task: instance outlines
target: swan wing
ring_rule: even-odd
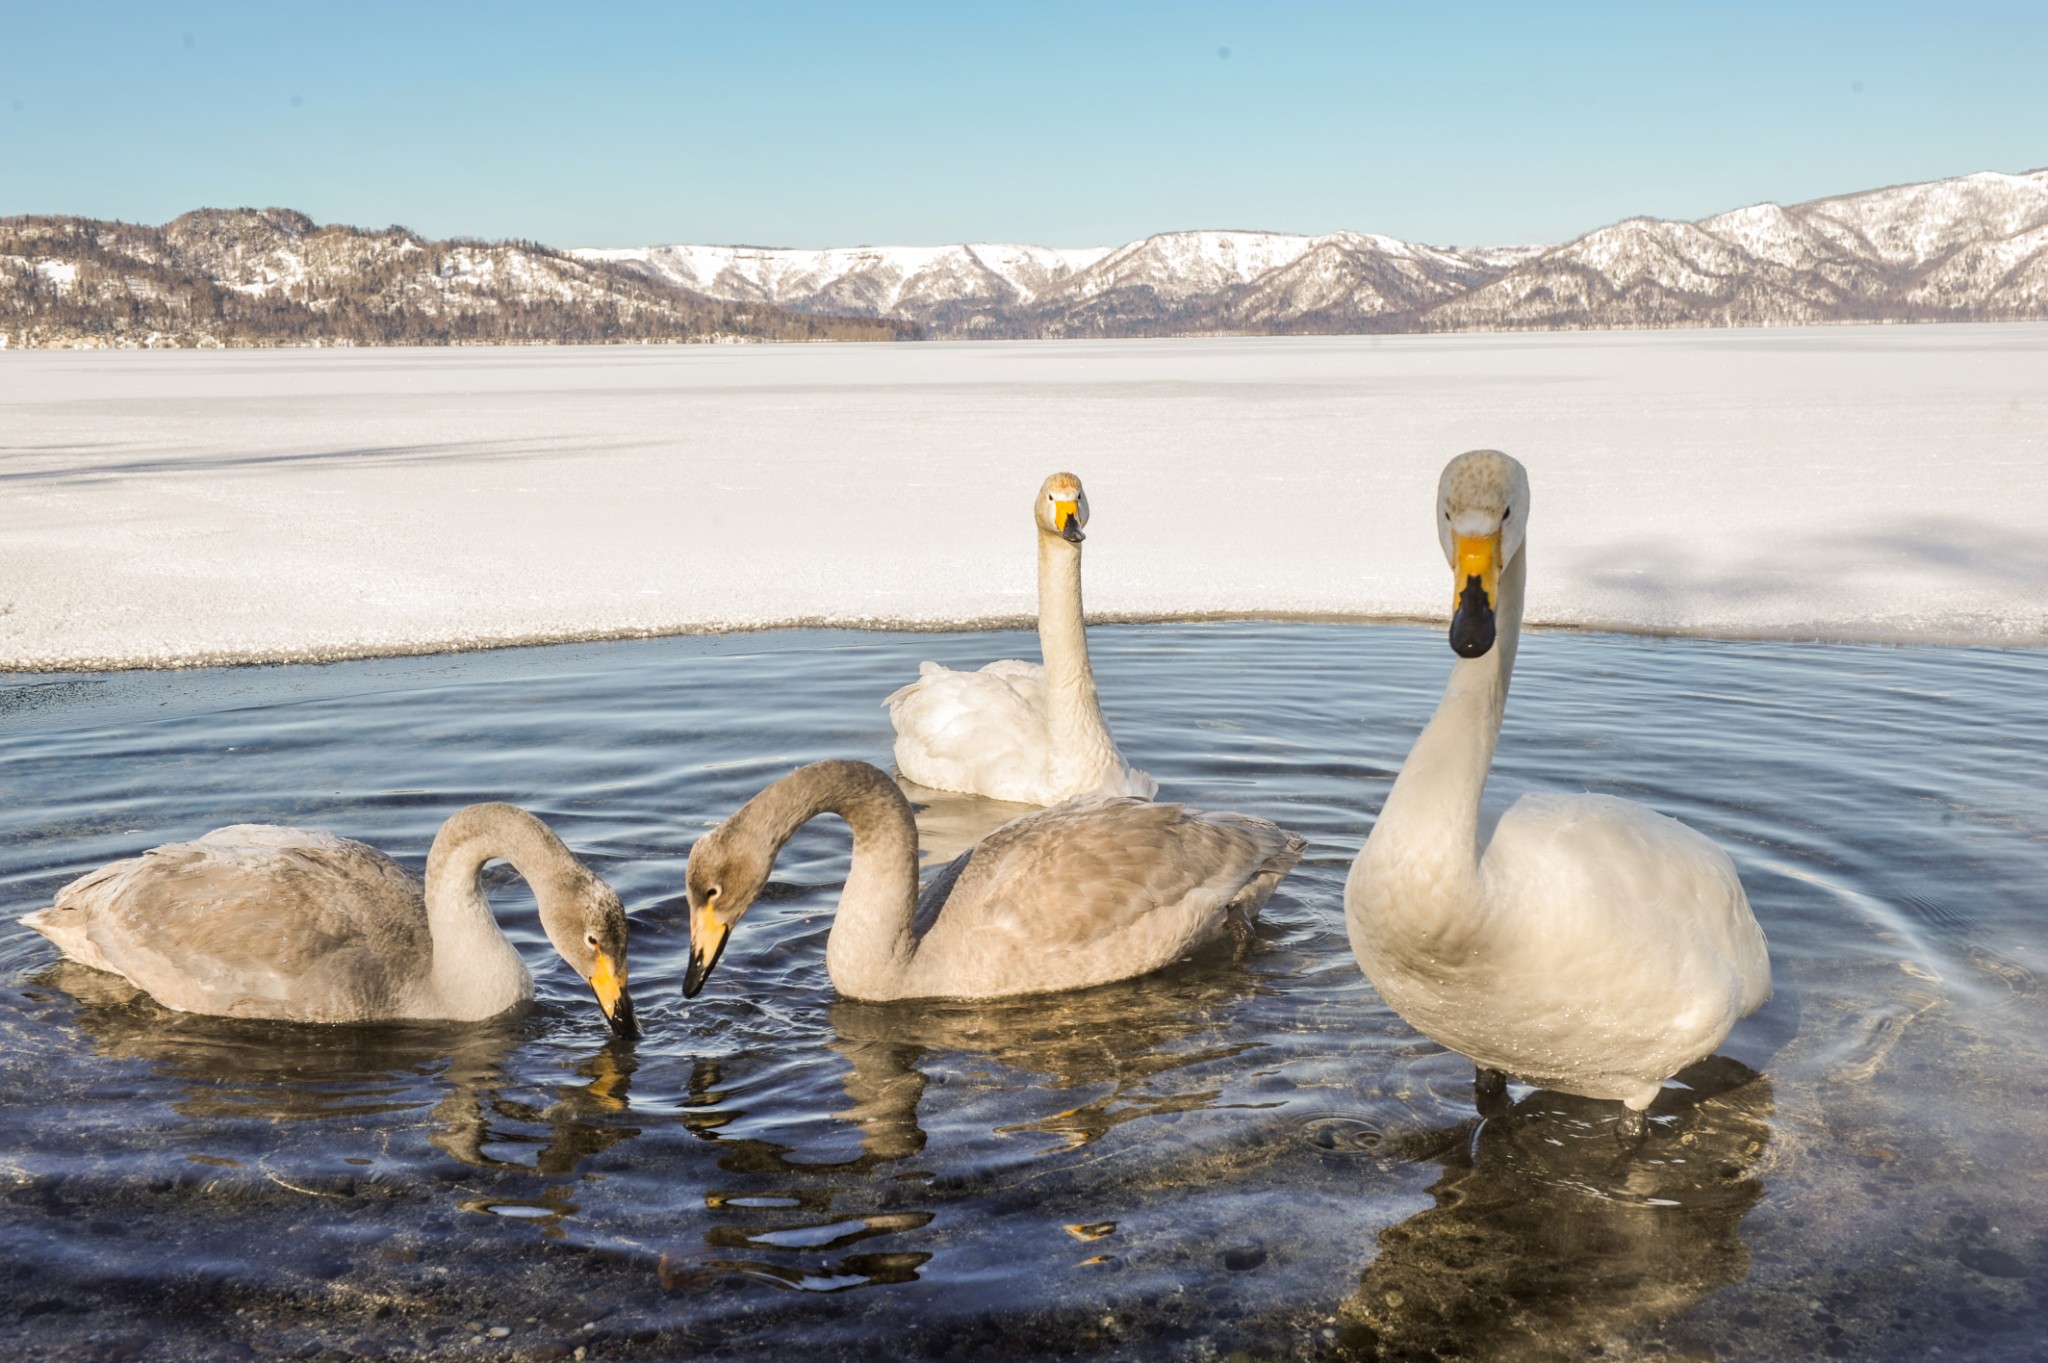
[[[406,988],[430,967],[432,950],[418,881],[391,859],[363,844],[326,834],[264,825],[240,825],[213,831],[195,842],[166,845],[81,877],[59,891],[53,908],[25,919],[80,962],[120,974],[169,1008],[213,1014],[328,1021],[354,1020],[397,1012]]]
[[[1667,1074],[1718,1045],[1735,1021],[1767,1001],[1771,988],[1767,948],[1730,857],[1709,839],[1679,822],[1634,803],[1608,796],[1543,794],[1523,797],[1501,818],[1482,861],[1481,927],[1487,956],[1501,976],[1491,991],[1495,1000],[1518,1000],[1520,1047],[1577,1052],[1584,1064],[1597,1054],[1619,1072],[1633,1063],[1643,1074]]]
[[[1047,779],[1047,716],[1044,671],[1039,665],[1004,659],[972,672],[956,671],[928,661],[921,665],[919,679],[892,694],[886,701],[897,736],[893,750],[899,771],[906,779],[932,788],[1029,803],[1042,803]]]
[[[1214,938],[1233,923],[1247,928],[1275,886],[1298,859],[1305,842],[1263,819],[1128,798],[1076,800],[1005,824],[969,852],[958,870],[935,881],[928,897],[951,881],[941,906],[922,906],[931,925],[916,948],[919,972],[951,986],[934,992],[1020,993],[1079,987],[1149,972]]]

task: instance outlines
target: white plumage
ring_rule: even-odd
[[[929,660],[921,664],[919,679],[891,694],[885,702],[897,734],[894,751],[899,774],[921,786],[1025,804],[1048,805],[1083,795],[1120,795],[1148,799],[1158,792],[1156,781],[1123,760],[1102,716],[1085,640],[1080,575],[1082,528],[1088,517],[1087,500],[1078,478],[1061,472],[1046,479],[1035,503],[1039,574],[1039,633],[1044,665],[1002,659],[973,672],[951,670]]]
[[[1522,797],[1501,819],[1481,851],[1478,806],[1503,716],[1522,612],[1528,485],[1520,463],[1496,452],[1479,450],[1451,462],[1440,486],[1439,528],[1460,580],[1453,644],[1461,654],[1436,714],[1416,743],[1353,870],[1346,888],[1347,926],[1360,965],[1389,1005],[1419,1031],[1484,1067],[1565,1092],[1621,1101],[1636,1114],[1648,1107],[1666,1078],[1714,1051],[1737,1020],[1766,1002],[1771,992],[1767,947],[1730,858],[1702,834],[1639,805],[1608,796],[1543,794]]]

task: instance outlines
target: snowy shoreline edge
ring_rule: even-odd
[[[1035,616],[1003,615],[964,619],[804,616],[754,622],[729,622],[557,632],[543,631],[396,642],[349,642],[287,650],[197,650],[159,656],[56,655],[45,658],[0,660],[0,676],[15,677],[314,665],[689,637],[760,635],[817,630],[851,633],[987,633],[1035,628]],[[1751,644],[1762,643],[1855,646],[2029,650],[2048,648],[2048,632],[2016,630],[2004,635],[1938,627],[1912,632],[1828,626],[1749,629],[1663,628],[1609,621],[1537,620],[1524,625],[1529,632]],[[1362,628],[1441,628],[1443,619],[1416,615],[1277,610],[1190,612],[1089,612],[1090,627],[1267,623],[1344,625]]]

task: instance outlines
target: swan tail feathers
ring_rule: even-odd
[[[1270,899],[1279,884],[1293,869],[1306,849],[1307,841],[1303,836],[1263,821],[1241,816],[1219,816],[1229,818],[1257,837],[1264,856],[1255,873],[1232,899],[1227,907],[1231,918],[1248,933],[1266,902]]]
[[[45,935],[63,956],[82,965],[119,974],[92,940],[92,926],[84,905],[66,902],[60,892],[54,906],[23,915],[22,923]]]
[[[80,960],[82,950],[89,947],[89,940],[85,936],[82,915],[56,906],[21,916],[19,921],[55,944],[65,956]]]
[[[920,662],[918,678],[897,689],[885,698],[882,706],[893,712],[934,678],[947,674],[951,671],[940,664],[929,660]]]

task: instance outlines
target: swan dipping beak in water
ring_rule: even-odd
[[[1473,451],[1450,461],[1440,478],[1436,523],[1443,551],[1454,575],[1450,644],[1458,657],[1438,708],[1405,762],[1346,884],[1346,923],[1355,957],[1383,1000],[1418,1031],[1475,1061],[1483,1110],[1501,1108],[1508,1075],[1563,1092],[1624,1103],[1623,1134],[1641,1134],[1645,1112],[1669,1076],[1714,1052],[1735,1023],[1770,998],[1771,974],[1765,941],[1729,855],[1696,831],[1638,804],[1604,795],[1533,793],[1514,803],[1480,847],[1480,802],[1505,710],[1523,612],[1530,491],[1524,466],[1498,451]]]
[[[810,764],[770,785],[692,847],[686,875],[691,924],[691,955],[683,993],[694,998],[718,962],[734,927],[766,884],[778,852],[802,825],[825,812],[840,815],[854,832],[853,858],[826,944],[826,972],[840,994],[856,999],[989,998],[1079,989],[1152,972],[1221,939],[1247,940],[1260,908],[1302,853],[1305,840],[1255,816],[1198,810],[1126,797],[1076,800],[1011,820],[942,869],[920,897],[917,878],[917,831],[909,802],[888,775],[864,762],[837,760]]]
[[[81,877],[59,890],[53,906],[22,918],[74,961],[121,976],[168,1008],[200,1014],[332,1023],[420,1019],[475,1021],[493,1017],[533,997],[533,977],[495,920],[479,880],[486,862],[508,860],[533,889],[542,925],[553,947],[590,987],[615,1033],[639,1034],[628,985],[627,920],[618,896],[537,817],[513,805],[493,803],[464,807],[442,825],[429,852],[424,883],[377,849],[332,834],[268,825],[237,825],[216,830],[191,843],[165,845]]]

